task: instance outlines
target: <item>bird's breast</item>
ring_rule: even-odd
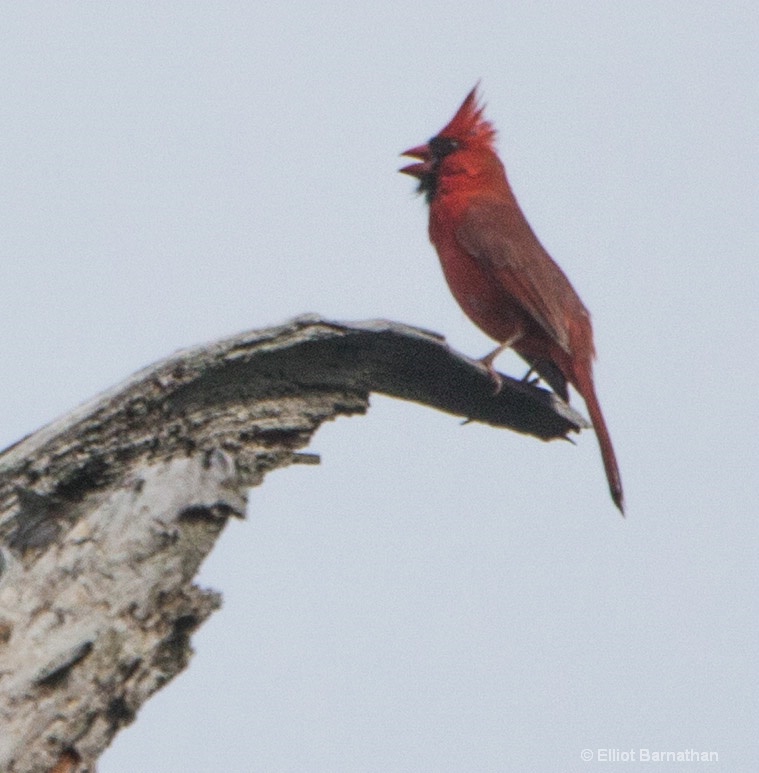
[[[448,218],[436,218],[431,211],[430,226],[430,238],[437,251],[448,286],[463,311],[485,333],[496,341],[503,342],[511,337],[516,329],[524,326],[527,320],[523,309],[503,289],[487,269],[485,265],[461,247],[456,238],[454,229],[448,226]]]

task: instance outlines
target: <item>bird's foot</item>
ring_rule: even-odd
[[[494,350],[480,359],[478,362],[485,367],[490,377],[494,384],[494,396],[500,393],[503,387],[504,381],[502,376],[495,368],[493,364],[496,358],[504,351],[512,345],[514,339],[511,338],[499,346]]]
[[[497,372],[494,367],[490,366],[488,370],[489,375],[494,384],[493,397],[499,394],[503,388],[504,380],[500,373]]]
[[[503,387],[504,382],[503,378],[495,369],[493,363],[498,356],[507,349],[512,347],[523,335],[523,331],[520,327],[506,340],[500,344],[497,348],[479,360],[479,363],[485,367],[489,375],[495,386],[494,396],[500,393]]]
[[[486,370],[494,386],[494,396],[500,393],[503,387],[504,382],[503,378],[493,365],[493,361],[500,351],[496,349],[496,353],[492,353],[480,359],[479,362]]]
[[[534,366],[531,366],[520,381],[527,384],[531,386],[537,386],[541,380],[540,376],[536,372]]]

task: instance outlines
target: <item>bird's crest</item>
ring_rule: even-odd
[[[445,137],[464,143],[484,144],[491,147],[496,135],[496,131],[491,122],[483,118],[484,105],[479,104],[478,83],[469,93],[453,118],[440,132],[438,136]]]

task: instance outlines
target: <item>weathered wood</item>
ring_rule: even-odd
[[[505,377],[500,394],[481,365],[451,350],[438,335],[400,324],[380,321],[356,324],[331,323],[309,315],[276,328],[252,332],[173,355],[13,445],[0,456],[0,772],[94,771],[96,760],[121,726],[129,723],[147,698],[186,666],[191,653],[190,634],[219,606],[219,595],[193,586],[192,580],[229,516],[244,516],[247,488],[261,482],[268,469],[316,459],[300,452],[323,421],[366,411],[371,391],[411,400],[471,419],[551,440],[588,426],[581,416],[544,389]]]

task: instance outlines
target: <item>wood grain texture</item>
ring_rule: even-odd
[[[366,412],[371,391],[418,402],[453,414],[550,440],[587,427],[583,418],[546,390],[505,377],[502,391],[494,396],[492,381],[481,365],[451,350],[439,335],[393,322],[334,323],[309,315],[275,328],[251,332],[172,355],[6,449],[0,457],[0,770],[4,773],[89,772],[120,727],[131,722],[142,704],[189,663],[191,634],[220,604],[219,594],[193,586],[192,579],[230,516],[244,517],[247,488],[260,484],[268,470],[294,463],[313,463],[317,457],[300,452],[323,421]]]

